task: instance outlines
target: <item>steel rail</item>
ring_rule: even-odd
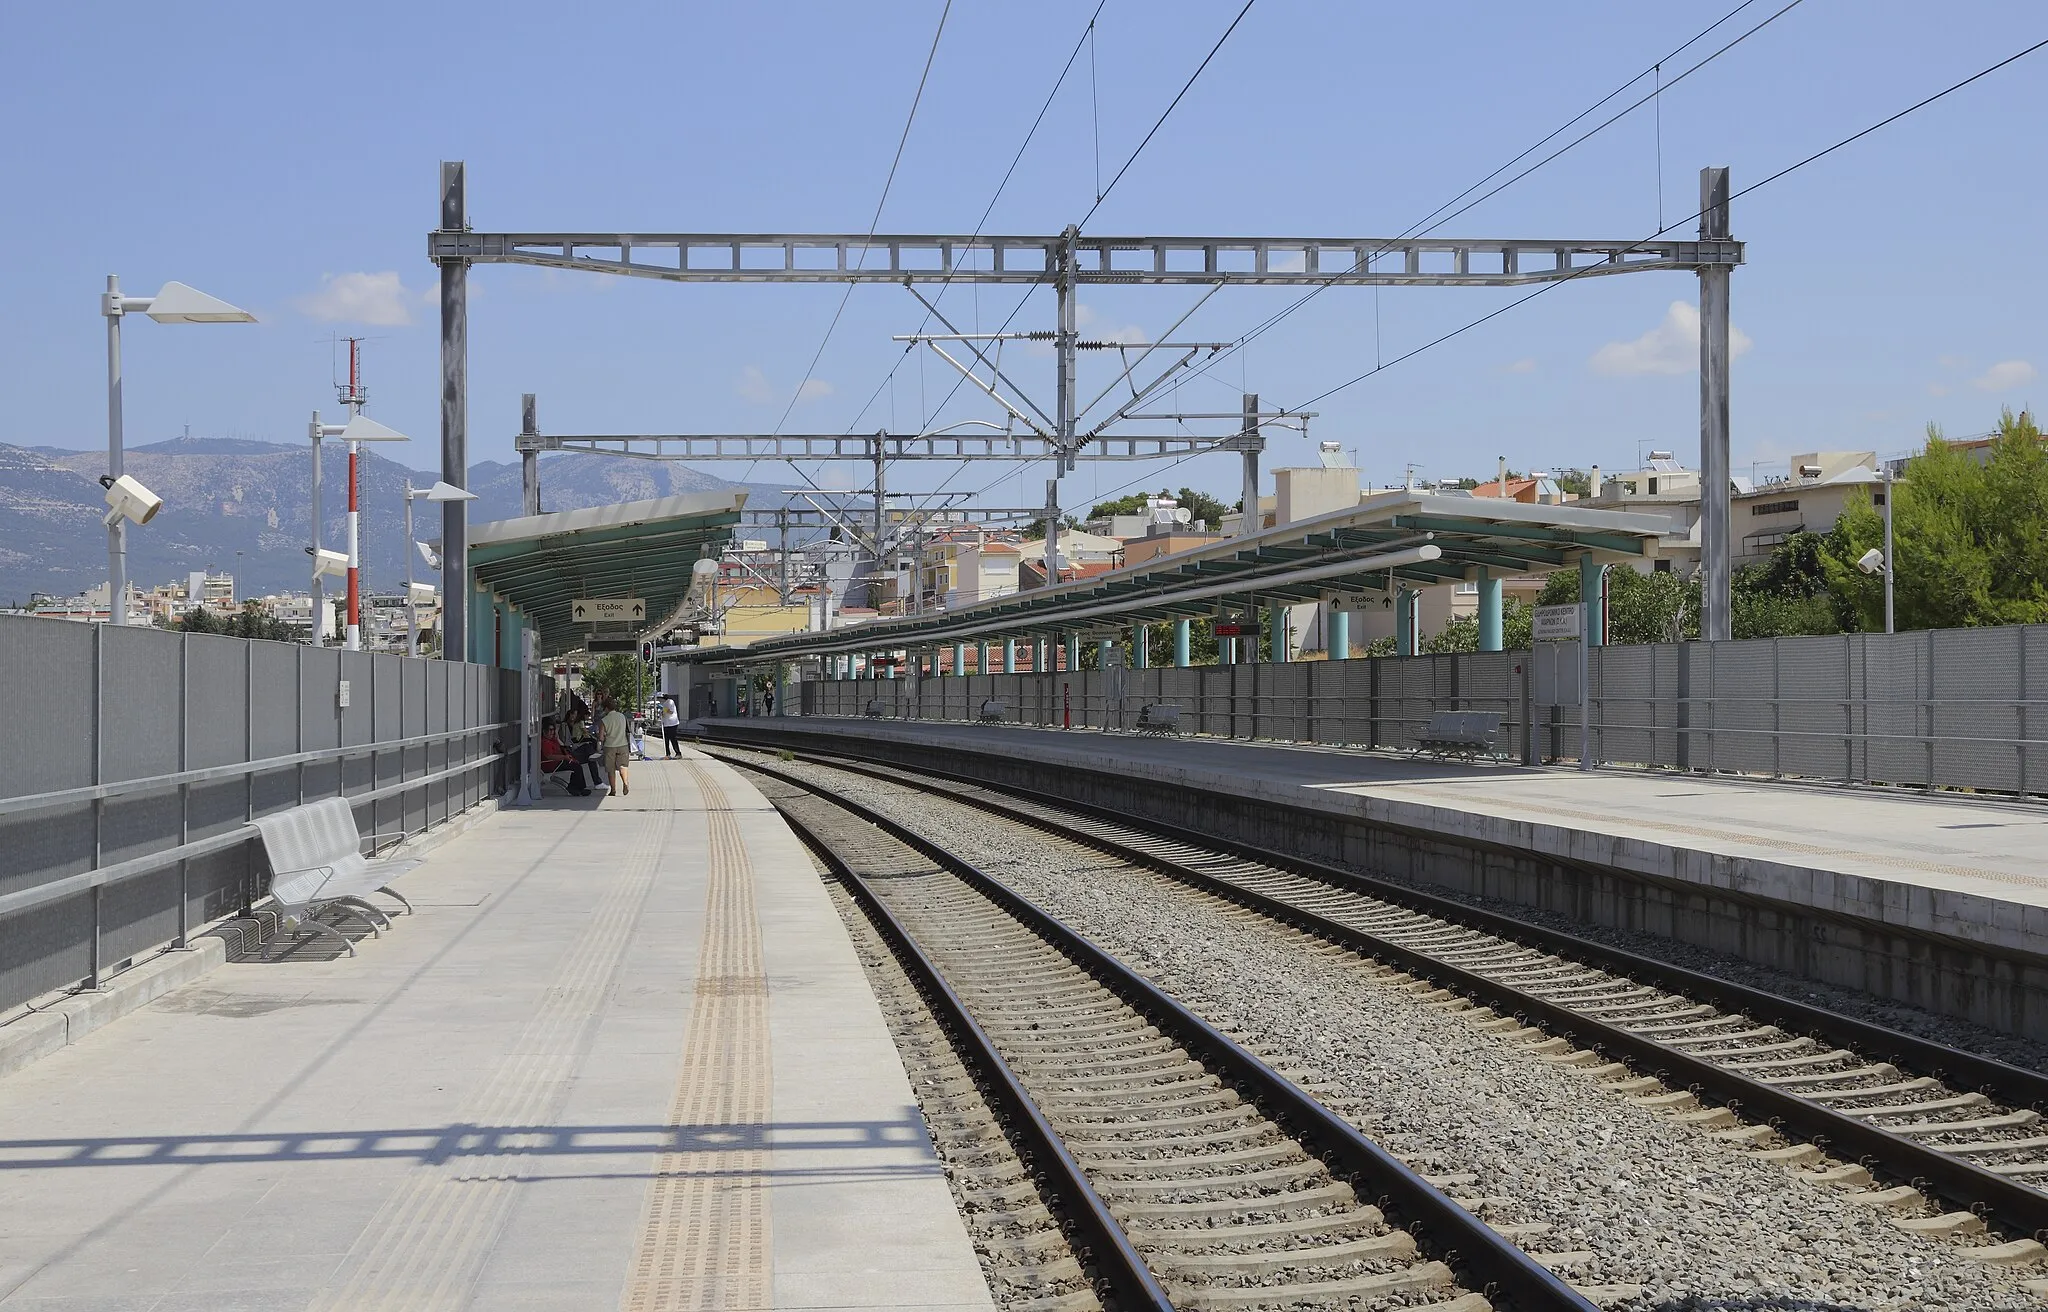
[[[1973,1208],[1984,1208],[2025,1235],[2048,1236],[2048,1193],[1708,1061],[1383,938],[1165,857],[1100,835],[1060,828],[1054,820],[1008,809],[991,798],[976,798],[928,787],[931,792],[1116,856],[1459,991],[1637,1067],[1710,1094],[1750,1119],[1775,1121],[1837,1156],[1853,1154],[1919,1186],[1928,1185]],[[961,778],[975,787],[1022,794],[1042,804],[1238,857],[1415,909],[1561,955],[1581,952],[1632,979],[1670,980],[1672,992],[1696,991],[1756,1018],[1800,1025],[1810,1016],[1828,1023],[1824,1033],[1846,1045],[1867,1034],[1876,1048],[1933,1055],[1920,1068],[1983,1071],[2003,1085],[2035,1091],[2013,1101],[2029,1104],[2040,1099],[2041,1075],[1763,992],[1325,865],[1076,802]],[[853,762],[826,764],[912,788],[919,784]]]
[[[1340,1177],[1359,1182],[1404,1213],[1403,1227],[1438,1250],[1439,1258],[1455,1269],[1461,1266],[1481,1277],[1489,1298],[1497,1294],[1522,1312],[1552,1309],[1591,1312],[1596,1306],[1564,1280],[1453,1200],[1271,1066],[1079,932],[993,876],[934,841],[878,811],[762,762],[727,759],[728,764],[789,784],[842,809],[910,847],[958,877],[1082,967],[1229,1082],[1239,1085],[1266,1114],[1316,1143],[1327,1167]]]
[[[988,1092],[1027,1141],[1029,1155],[1067,1207],[1072,1228],[1081,1232],[1082,1244],[1124,1309],[1152,1308],[1170,1312],[1173,1305],[1071,1152],[937,965],[872,887],[801,817],[770,799],[785,822],[850,891],[951,1035],[965,1063],[986,1078]]]

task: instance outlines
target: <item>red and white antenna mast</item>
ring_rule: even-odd
[[[359,471],[359,442],[350,441],[348,455],[346,627],[345,649],[361,650],[360,581]],[[361,337],[348,337],[349,363],[347,383],[338,387],[339,401],[354,415],[361,415],[368,397],[361,381],[360,356]]]

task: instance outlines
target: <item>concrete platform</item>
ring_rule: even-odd
[[[992,1308],[877,1004],[808,857],[758,794],[728,768],[694,754],[684,761],[636,763],[631,797],[563,800],[500,815],[437,850],[401,884],[419,911],[348,959],[319,944],[227,964],[0,1081],[0,1308],[75,1312],[226,1312],[231,1309]]]
[[[769,732],[850,743],[910,764],[924,759],[998,781],[1015,782],[1277,848],[1564,911],[1587,921],[1660,933],[2016,1033],[2048,1035],[2048,809],[2021,803],[1682,774],[1458,763],[1314,746],[948,723],[786,717],[703,722],[707,734]]]

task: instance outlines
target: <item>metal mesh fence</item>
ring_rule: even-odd
[[[1592,752],[1598,762],[2030,795],[2048,794],[2048,625],[1888,634],[1858,634],[1597,648],[1588,654]],[[1112,681],[1101,671],[826,681],[807,685],[802,704],[824,715],[978,721],[984,702],[1000,702],[1003,723],[1129,729],[1147,702],[1177,707],[1182,732],[1413,750],[1438,711],[1499,713],[1503,753],[1538,759],[1575,759],[1579,751],[1579,707],[1535,707],[1526,651],[1343,661],[1127,670],[1120,702],[1107,697]]]
[[[96,980],[111,968],[262,898],[267,870],[247,821],[300,803],[341,795],[357,800],[358,827],[366,834],[416,832],[503,788],[501,709],[516,706],[517,674],[488,668],[218,637],[0,615],[0,720],[24,749],[0,784],[0,1012],[50,990]]]

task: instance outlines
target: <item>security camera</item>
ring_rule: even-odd
[[[313,573],[315,578],[331,576],[341,577],[346,575],[348,567],[348,558],[345,553],[308,547],[306,552],[313,557]]]
[[[110,528],[123,516],[137,524],[146,524],[162,508],[163,500],[131,476],[103,476],[98,480],[106,490],[105,501],[110,508],[102,521]]]
[[[1864,573],[1874,575],[1884,572],[1886,567],[1884,553],[1879,549],[1873,547],[1865,552],[1856,562],[1858,568]]]

